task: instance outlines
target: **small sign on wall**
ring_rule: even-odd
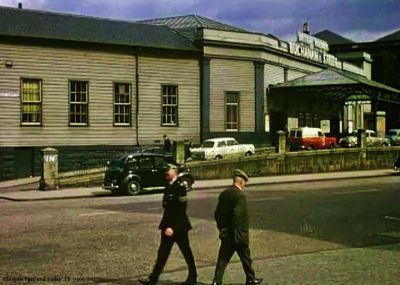
[[[0,89],[0,97],[5,98],[18,98],[19,96],[19,91],[14,90]]]
[[[330,133],[331,131],[330,124],[330,120],[321,120],[321,128],[322,132],[326,133]]]
[[[365,103],[367,104],[363,104],[363,109],[364,113],[371,113],[372,111],[372,107],[371,103]]]

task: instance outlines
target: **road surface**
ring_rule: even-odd
[[[162,215],[161,192],[135,197],[108,197],[68,200],[25,202],[0,201],[0,276],[6,284],[13,284],[12,278],[53,278],[39,284],[63,284],[56,278],[65,278],[65,283],[98,284],[137,284],[129,281],[148,274],[153,265],[159,241],[158,224]],[[342,249],[394,245],[393,250],[399,250],[400,234],[400,176],[375,178],[336,180],[329,181],[283,184],[248,187],[247,196],[251,217],[251,249],[255,260],[267,260],[279,257],[288,257],[311,253]],[[191,241],[198,267],[211,267],[215,264],[219,241],[213,218],[217,197],[221,189],[200,190],[189,193],[189,213],[194,229],[191,233]],[[174,248],[166,268],[165,272],[177,272],[186,268],[178,250]]]

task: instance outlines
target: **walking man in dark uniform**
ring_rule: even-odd
[[[221,244],[219,252],[218,259],[213,282],[213,285],[218,285],[222,284],[225,270],[232,256],[236,252],[240,258],[246,277],[246,285],[260,284],[263,280],[256,278],[252,263],[249,246],[249,221],[246,197],[244,191],[245,184],[248,180],[247,174],[239,169],[234,170],[233,186],[225,190],[220,194],[215,216],[216,223],[220,233]]]
[[[169,165],[169,167],[165,174],[165,177],[168,182],[163,199],[164,213],[159,228],[161,231],[161,242],[158,251],[157,260],[152,272],[148,278],[138,280],[143,284],[156,284],[166,263],[174,243],[176,242],[185,259],[189,269],[188,279],[183,284],[188,285],[197,284],[197,272],[195,263],[189,240],[188,233],[191,228],[190,222],[186,212],[187,206],[187,196],[188,186],[186,182],[182,181],[177,176],[177,170],[175,165]]]

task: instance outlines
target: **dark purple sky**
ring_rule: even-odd
[[[198,14],[242,27],[251,30],[266,33],[270,33],[287,40],[293,39],[295,33],[301,26],[304,21],[309,21],[312,33],[325,29],[330,29],[354,40],[363,41],[374,40],[395,30],[400,29],[400,0],[18,0],[0,0],[0,5],[16,7],[18,2],[22,2],[25,8],[39,9],[119,19],[133,20],[189,14]]]

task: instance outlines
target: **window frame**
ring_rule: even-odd
[[[112,85],[113,89],[113,126],[116,127],[131,127],[132,125],[132,118],[133,120],[132,113],[132,105],[133,107],[132,100],[132,83],[130,82],[118,81],[114,81]],[[129,85],[129,105],[130,114],[129,123],[116,123],[115,117],[116,115],[115,110],[116,102],[115,100],[116,92],[115,86],[119,84]],[[119,106],[127,106],[128,104],[124,104],[118,103]]]
[[[179,127],[179,85],[174,83],[168,84],[164,83],[162,84],[161,85],[161,123],[161,127]],[[168,106],[168,105],[163,103],[164,93],[164,87],[173,87],[171,86],[176,87],[176,123],[174,124],[163,123],[164,113],[163,111],[164,105]]]
[[[241,124],[240,116],[241,114],[240,109],[241,105],[240,102],[241,100],[240,91],[225,91],[224,94],[224,130],[228,132],[239,132],[240,130],[240,122]],[[234,93],[238,96],[237,105],[237,129],[228,129],[227,126],[227,109],[228,105],[227,100],[228,96],[227,95],[232,93]],[[229,103],[232,104],[234,103]]]
[[[89,122],[89,94],[90,84],[89,80],[77,79],[69,79],[68,82],[68,125],[74,127],[86,127],[90,125]],[[86,83],[87,88],[86,93],[86,103],[87,109],[86,118],[86,123],[75,123],[77,122],[72,123],[71,120],[71,83],[74,82]],[[83,105],[82,102],[79,104]],[[80,103],[75,103],[76,105]]]
[[[27,77],[20,77],[20,126],[27,127],[39,127],[43,126],[43,81],[41,78]],[[30,102],[24,102],[23,99],[23,81],[25,80],[35,80],[39,82],[40,91],[39,96],[40,94],[40,101],[38,102],[34,102],[28,101]],[[40,106],[40,115],[39,117],[40,121],[38,122],[23,122],[23,107],[24,103],[27,104],[36,104]]]

